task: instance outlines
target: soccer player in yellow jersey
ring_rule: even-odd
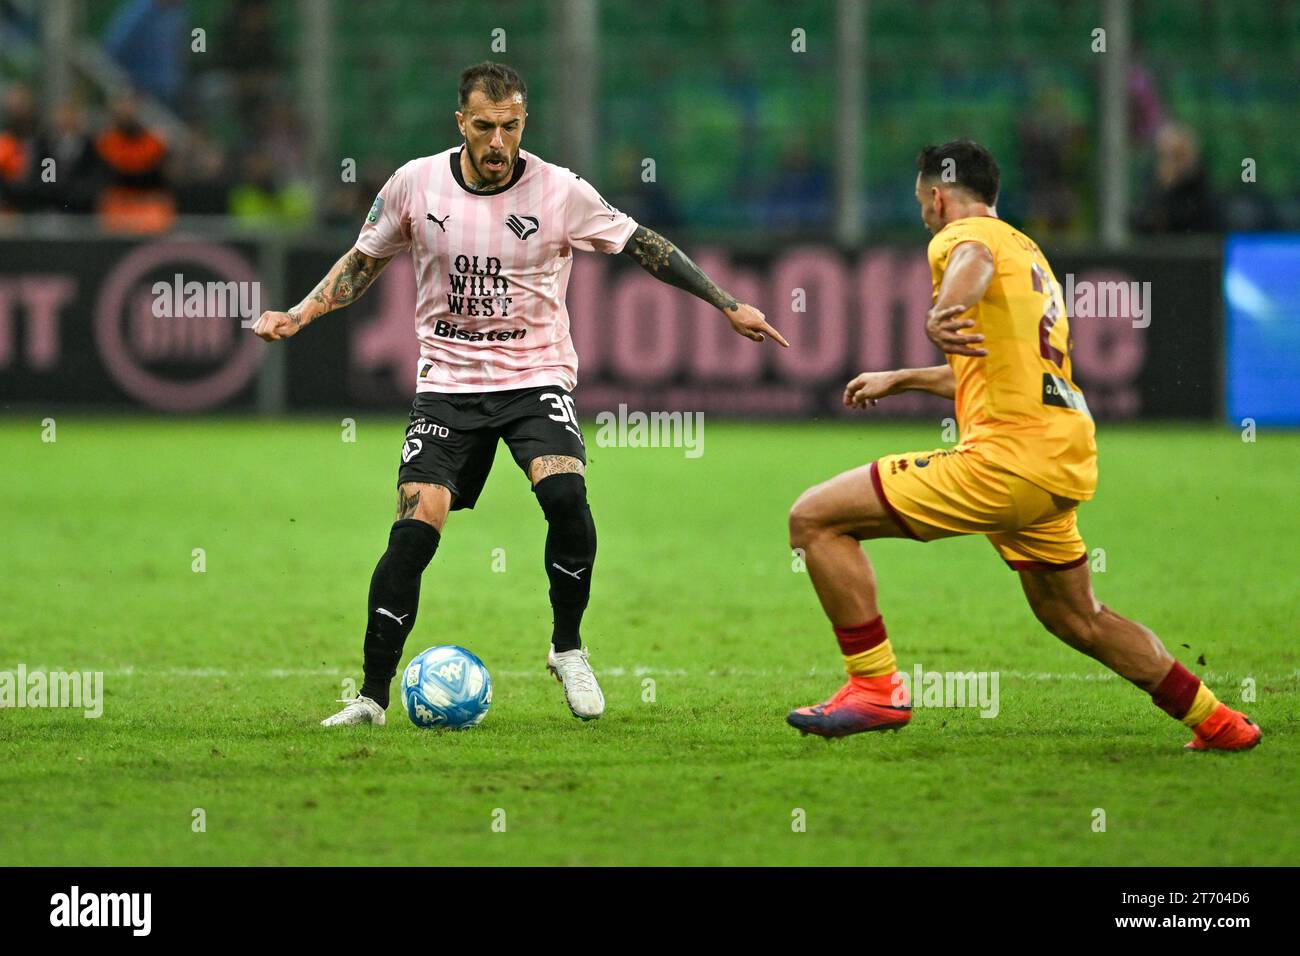
[[[1101,604],[1093,594],[1085,546],[1075,523],[1078,504],[1093,497],[1098,477],[1094,427],[1084,396],[1071,379],[1069,323],[1058,282],[1038,245],[996,216],[999,168],[989,151],[969,140],[922,149],[917,161],[916,196],[925,226],[933,235],[928,251],[936,297],[926,319],[927,336],[946,354],[947,365],[864,373],[847,383],[845,405],[861,408],[904,390],[920,390],[955,400],[960,437],[956,447],[886,456],[807,490],[790,510],[790,545],[803,551],[808,572],[844,655],[849,680],[829,701],[791,711],[786,720],[801,731],[828,737],[903,727],[910,718],[910,705],[877,603],[874,571],[858,542],[869,538],[903,537],[925,542],[965,534],[984,535],[1019,578],[1032,611],[1047,630],[1149,693],[1156,705],[1192,729],[1191,750],[1243,750],[1257,745],[1262,732],[1248,717],[1220,703],[1206,685],[1175,660],[1153,631]]]

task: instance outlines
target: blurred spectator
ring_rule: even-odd
[[[1136,218],[1135,226],[1140,232],[1157,233],[1212,232],[1220,230],[1220,218],[1217,200],[1211,190],[1195,135],[1187,126],[1168,122],[1157,132],[1155,181],[1149,186],[1146,199]]]
[[[46,183],[37,176],[32,186],[38,208],[86,215],[93,211],[96,197],[102,183],[102,167],[85,123],[84,112],[75,100],[64,100],[55,110],[52,123],[37,136],[36,156],[54,160],[54,181]]]
[[[1085,128],[1072,118],[1066,106],[1065,94],[1059,86],[1052,84],[1041,89],[1019,124],[1019,160],[1025,207],[1025,227],[1034,235],[1058,235],[1079,226],[1079,184],[1088,181],[1084,167],[1087,137]]]
[[[261,149],[248,151],[245,159],[242,180],[230,193],[230,213],[244,225],[256,228],[292,227],[306,224],[310,220],[311,206],[311,192],[303,183],[284,183],[278,180],[274,161],[269,153]]]
[[[6,90],[0,103],[0,108],[3,112],[3,127],[0,133],[0,208],[12,211],[28,211],[34,200],[29,187],[39,165],[36,148],[36,113],[32,92],[25,84],[15,83]]]
[[[178,212],[187,215],[227,215],[233,178],[226,153],[207,128],[200,125],[194,125],[188,130],[185,145],[171,161],[169,171],[174,187]]]
[[[394,166],[389,160],[373,157],[363,161],[359,166],[357,183],[340,183],[327,195],[322,211],[325,225],[348,229],[358,229],[366,216],[375,197],[385,184]]]
[[[638,222],[654,223],[657,230],[671,230],[679,225],[680,217],[666,187],[657,181],[643,182],[643,157],[630,145],[625,143],[614,146],[609,162],[609,177],[607,197],[612,204]]]
[[[277,180],[281,183],[305,183],[309,180],[308,161],[305,148],[311,137],[286,99],[277,98],[266,102],[263,111],[255,118],[252,134],[258,148],[267,154],[276,172]]]
[[[108,53],[128,74],[135,88],[161,101],[174,110],[179,109],[185,76],[185,67],[189,54],[188,14],[182,0],[128,0],[118,10],[106,29],[103,44]]]
[[[218,65],[229,73],[234,84],[237,112],[246,129],[253,129],[259,116],[264,114],[268,103],[277,91],[284,72],[284,64],[274,36],[269,0],[235,0],[222,27]]]
[[[814,161],[801,139],[791,139],[783,144],[778,167],[765,196],[761,198],[762,218],[766,227],[780,231],[804,231],[827,227],[831,218],[831,175],[824,163]]]
[[[110,107],[110,124],[95,140],[95,149],[106,170],[106,184],[99,196],[98,209],[104,228],[115,231],[162,231],[170,227],[175,213],[173,200],[166,187],[164,170],[167,148],[160,135],[146,128],[139,116],[137,102],[133,94],[125,93],[115,98]]]
[[[1158,90],[1156,79],[1151,69],[1144,64],[1139,55],[1135,54],[1128,78],[1128,100],[1130,133],[1135,143],[1143,145],[1149,144],[1166,121],[1164,108]]]

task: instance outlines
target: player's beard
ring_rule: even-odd
[[[471,164],[478,179],[478,188],[490,188],[502,183],[510,176],[517,158],[506,153],[494,153],[490,150],[482,156],[482,164],[474,156],[471,150],[470,155]],[[486,166],[486,162],[493,158],[499,158],[505,161],[499,171],[495,171]]]

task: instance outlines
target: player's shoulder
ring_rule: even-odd
[[[458,146],[434,154],[412,158],[395,170],[390,178],[395,181],[425,181],[432,175],[444,170],[450,174],[450,154],[458,151]]]
[[[1031,240],[1004,220],[991,216],[971,216],[949,222],[931,238],[928,248],[931,259],[944,257],[961,242],[974,241],[986,246],[995,255],[1010,241],[1017,245],[1036,248]]]
[[[544,177],[549,184],[568,186],[576,186],[583,183],[589,188],[595,189],[580,174],[567,167],[547,161],[533,154],[521,150],[519,154],[527,159],[525,175],[535,174]]]

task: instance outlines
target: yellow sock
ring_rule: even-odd
[[[897,663],[890,641],[886,639],[870,649],[857,654],[844,656],[846,671],[850,676],[861,677],[877,677],[892,674],[897,668]]]
[[[1189,727],[1194,727],[1207,718],[1215,709],[1220,702],[1204,682],[1202,682],[1191,706],[1186,714],[1180,721]]]

